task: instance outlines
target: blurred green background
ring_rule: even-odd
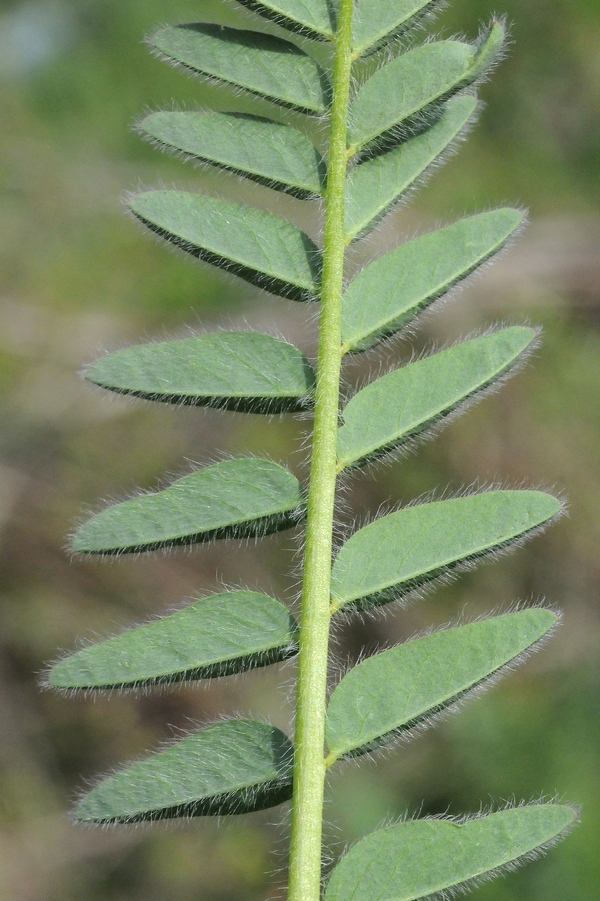
[[[296,604],[298,567],[293,534],[269,537],[256,548],[232,544],[110,563],[69,560],[65,538],[79,515],[98,504],[223,453],[264,452],[305,475],[304,422],[131,403],[87,389],[76,372],[101,351],[144,339],[222,325],[276,330],[312,354],[316,326],[306,306],[268,296],[161,247],[125,216],[120,198],[143,185],[183,185],[270,206],[316,232],[320,224],[303,205],[176,162],[139,141],[130,124],[147,109],[233,101],[149,57],[141,38],[157,25],[212,14],[214,3],[152,0],[3,0],[0,4],[0,362],[2,429],[0,440],[0,773],[0,897],[15,901],[259,901],[284,897],[287,811],[149,829],[84,830],[69,824],[69,805],[90,779],[197,723],[236,713],[252,713],[289,730],[293,699],[292,665],[199,686],[137,697],[67,698],[39,690],[39,676],[60,650],[153,616],[223,584],[256,587]],[[566,612],[563,628],[528,664],[443,724],[387,756],[341,769],[331,781],[326,812],[331,855],[388,818],[410,812],[463,814],[494,802],[557,796],[583,805],[582,825],[547,858],[476,891],[480,901],[593,901],[600,897],[600,671],[599,658],[600,512],[600,4],[587,0],[456,0],[435,27],[472,36],[491,12],[505,12],[513,24],[511,53],[482,93],[486,105],[477,128],[455,157],[356,254],[352,265],[440,222],[507,201],[529,207],[532,221],[521,240],[491,269],[422,324],[411,345],[442,343],[500,320],[537,323],[545,329],[542,349],[523,372],[410,458],[352,479],[341,525],[440,486],[456,489],[476,481],[553,486],[569,497],[570,515],[517,553],[473,572],[406,609],[338,629],[335,656],[342,669],[362,651],[397,642],[429,626],[546,596]],[[411,356],[407,339],[352,365],[349,383]]]

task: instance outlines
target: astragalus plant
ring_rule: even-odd
[[[72,548],[78,554],[115,555],[227,539],[257,538],[304,523],[303,584],[299,626],[282,603],[255,591],[225,591],[62,659],[50,672],[49,684],[65,691],[139,687],[224,676],[298,655],[295,741],[266,722],[240,718],[217,722],[100,781],[76,806],[77,820],[102,824],[255,811],[292,800],[288,901],[371,901],[404,901],[452,893],[535,855],[571,827],[577,812],[557,803],[528,803],[462,819],[416,818],[389,825],[351,846],[322,886],[322,811],[326,773],[340,761],[369,753],[435,718],[496,677],[546,638],[558,620],[554,611],[536,605],[425,635],[362,660],[328,694],[331,622],[409,598],[438,581],[524,540],[560,514],[561,502],[540,490],[489,490],[415,504],[381,516],[353,533],[334,554],[333,536],[340,476],[414,443],[499,381],[523,360],[538,336],[530,327],[501,327],[428,356],[373,381],[340,406],[343,358],[367,351],[394,335],[501,249],[523,222],[522,211],[504,208],[473,215],[406,243],[366,265],[348,284],[344,271],[348,248],[367,234],[462,134],[477,111],[476,86],[499,58],[506,35],[496,20],[472,43],[454,39],[416,43],[411,30],[439,4],[428,0],[245,0],[248,30],[199,22],[160,29],[149,42],[158,56],[244,96],[244,112],[174,111],[149,114],[140,124],[141,132],[162,147],[322,208],[322,239],[318,244],[296,227],[269,212],[197,193],[163,189],[137,194],[130,203],[133,216],[166,241],[281,298],[305,303],[308,317],[319,309],[319,344],[315,363],[282,339],[252,332],[221,332],[125,349],[102,358],[87,369],[88,380],[109,390],[161,402],[216,407],[253,414],[286,413],[312,417],[310,476],[306,487],[286,468],[266,459],[243,457],[205,466],[163,488],[105,508],[77,529]],[[246,112],[251,98],[273,110],[273,119]]]

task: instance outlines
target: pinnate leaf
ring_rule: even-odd
[[[275,21],[280,25],[296,33],[304,34],[316,40],[332,39],[334,31],[333,12],[329,0],[239,0],[240,3],[255,12]]]
[[[94,516],[78,529],[73,539],[73,551],[80,553],[119,554],[202,542],[218,538],[264,535],[291,527],[298,522],[304,507],[304,498],[301,485],[287,469],[269,461],[250,458],[241,458],[222,462],[205,468],[179,479],[166,489],[129,500],[108,508]]]
[[[296,300],[314,299],[320,288],[321,258],[319,251],[307,235],[277,216],[254,208],[197,194],[174,191],[151,191],[134,196],[130,204],[131,210],[144,224],[170,242],[197,257],[234,273],[249,282],[273,293]]]
[[[397,370],[372,383],[355,395],[343,410],[344,425],[338,431],[338,470],[361,465],[399,447],[458,408],[460,404],[475,396],[505,374],[519,359],[535,339],[535,330],[523,327],[514,327],[463,343]]]
[[[355,533],[341,549],[334,562],[332,574],[332,609],[336,611],[348,605],[360,609],[367,609],[403,596],[415,588],[452,571],[456,567],[508,546],[557,515],[562,507],[556,497],[537,491],[489,491],[484,493],[409,507],[381,518]]]
[[[233,674],[286,659],[296,653],[297,624],[284,606],[268,596],[255,592],[241,590],[216,595],[203,599],[171,615],[148,623],[107,640],[85,648],[61,661],[51,669],[48,684],[59,689],[94,689],[149,685],[193,680]]]
[[[358,352],[368,349],[399,330],[423,310],[501,249],[523,220],[523,214],[517,210],[507,208],[471,216],[451,225],[406,243],[367,266],[351,283],[344,296],[342,312],[344,350],[351,352]]]
[[[397,141],[399,126],[411,125],[419,116],[473,82],[486,70],[501,47],[504,35],[503,27],[496,22],[484,44],[479,46],[455,41],[444,41],[423,45],[398,57],[376,72],[359,91],[352,105],[348,137],[349,144],[356,152],[362,148],[379,149]]]
[[[281,803],[291,797],[293,748],[288,738],[279,730],[267,724],[252,720],[236,719],[213,725],[136,764],[105,780],[82,799],[75,811],[76,820],[93,823],[122,823],[189,816],[237,814],[268,808]]]
[[[356,7],[353,25],[353,45],[354,53],[362,55],[368,50],[374,50],[384,41],[394,36],[407,27],[416,19],[421,17],[432,8],[440,4],[440,0],[359,0]]]
[[[151,46],[170,61],[181,64],[197,73],[213,78],[237,88],[242,88],[263,98],[303,111],[322,114],[327,109],[329,90],[325,74],[315,62],[296,46],[279,38],[253,31],[247,31],[202,23],[192,23],[162,29],[151,38]]]
[[[530,609],[485,620],[440,632],[410,641],[364,660],[348,673],[332,693],[327,714],[327,741],[331,761],[346,756],[357,756],[389,742],[395,735],[409,730],[433,715],[450,706],[472,689],[480,685],[541,639],[557,622],[557,616],[547,609]]]
[[[285,341],[266,335],[249,332],[223,332],[170,342],[143,345],[126,349],[103,357],[87,370],[86,377],[97,385],[118,392],[157,401],[202,406],[211,406],[249,412],[276,412],[302,410],[311,405],[315,377],[311,366],[301,352]]]
[[[459,823],[447,820],[424,819],[404,822],[374,833],[358,842],[341,861],[333,872],[325,893],[325,901],[412,901],[426,898],[496,873],[552,843],[574,824],[578,815],[571,807],[553,804],[533,804],[505,810]]]
[[[236,113],[196,112],[175,112],[161,111],[150,114],[137,126],[141,132],[165,146],[202,161],[247,177],[258,182],[305,199],[321,194],[325,176],[325,165],[321,156],[309,140],[294,128],[265,119]]]
[[[436,160],[460,134],[475,111],[477,104],[475,97],[466,95],[453,98],[446,103],[440,116],[431,127],[385,153],[363,161],[351,171],[347,182],[345,216],[345,238],[350,241],[362,236],[376,225],[392,206]]]

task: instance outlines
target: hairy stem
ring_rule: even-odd
[[[330,620],[330,589],[333,523],[336,481],[336,456],[341,358],[341,307],[344,267],[344,213],[347,164],[347,126],[351,69],[351,44],[353,0],[341,0],[336,35],[323,255],[324,259],[315,408],[304,569],[296,714],[294,784],[288,901],[319,901],[321,874],[322,816],[325,773],[324,746],[327,673]]]

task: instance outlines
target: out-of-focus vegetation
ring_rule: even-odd
[[[0,371],[3,426],[0,442],[1,659],[0,664],[0,895],[10,901],[255,901],[282,896],[286,811],[147,830],[86,831],[69,825],[68,806],[77,785],[195,724],[232,711],[250,712],[289,727],[293,667],[280,667],[202,686],[137,697],[67,698],[39,691],[38,676],[60,649],[152,616],[223,583],[267,590],[294,604],[298,564],[290,534],[270,538],[258,547],[219,547],[106,563],[70,561],[64,538],[86,505],[123,494],[223,452],[262,451],[305,472],[301,428],[290,421],[123,402],[86,388],[75,373],[103,349],[184,329],[245,322],[258,329],[275,328],[309,352],[314,349],[314,330],[304,306],[269,297],[160,247],[124,215],[118,197],[142,184],[208,185],[214,192],[260,198],[265,194],[163,157],[137,139],[130,123],[149,108],[200,104],[208,89],[150,58],[140,39],[154,26],[215,12],[209,2],[109,0],[0,2]],[[567,492],[571,516],[514,555],[469,574],[429,599],[337,632],[341,667],[365,641],[389,645],[431,625],[544,595],[565,610],[565,624],[550,645],[517,672],[445,723],[389,756],[348,766],[332,782],[327,814],[332,851],[375,827],[383,818],[411,811],[460,813],[503,799],[556,795],[584,805],[581,827],[548,858],[477,892],[482,901],[592,901],[600,896],[599,640],[600,534],[600,8],[595,0],[503,0],[501,7],[514,22],[512,53],[482,92],[488,106],[465,146],[411,203],[393,215],[371,240],[371,250],[384,249],[440,220],[506,201],[530,207],[532,222],[521,241],[493,268],[421,327],[416,343],[445,342],[502,318],[542,324],[545,340],[534,362],[497,394],[466,414],[416,455],[387,468],[383,480],[368,472],[351,481],[350,507],[362,517],[383,505],[410,499],[439,485],[456,489],[474,481],[538,482]],[[456,0],[438,23],[446,32],[475,32],[479,21],[498,9],[490,0]],[[386,364],[407,358],[407,342],[386,348]],[[307,225],[301,202],[272,201]],[[359,380],[379,364],[375,354],[349,373]]]

